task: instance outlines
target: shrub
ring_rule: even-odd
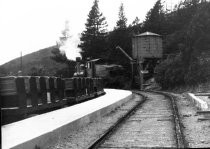
[[[158,84],[162,86],[162,88],[166,89],[168,88],[177,86],[185,84],[184,83],[184,71],[181,60],[180,56],[178,56],[172,59],[167,59],[158,65],[155,69],[155,70],[157,73],[155,75],[155,79]]]
[[[155,71],[157,72],[155,76],[155,79],[158,84],[164,89],[172,88],[183,85],[195,86],[199,84],[204,83],[210,80],[210,61],[203,59],[195,59],[194,62],[191,62],[188,67],[185,67],[181,59],[181,56],[178,56],[173,59],[167,59],[165,60],[156,67]]]
[[[196,60],[195,62],[191,63],[191,65],[189,67],[184,79],[187,84],[192,85],[196,85],[207,82],[210,77],[210,61],[204,60]]]

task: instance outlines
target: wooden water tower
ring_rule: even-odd
[[[154,69],[156,65],[159,61],[162,58],[163,54],[162,37],[160,35],[153,33],[149,32],[145,32],[145,33],[140,34],[133,37],[132,40],[132,56],[135,61],[136,59],[137,64],[135,76],[135,80],[140,80],[134,82],[140,82],[137,84],[139,84],[141,89],[143,88],[144,80],[146,80],[152,77],[154,73]]]
[[[163,54],[162,41],[162,39],[160,35],[153,33],[149,32],[145,32],[145,33],[140,34],[133,37],[132,40],[132,54],[133,58],[139,61],[143,61],[145,59],[161,59]]]

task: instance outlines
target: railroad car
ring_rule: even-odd
[[[87,71],[93,71],[89,75],[85,76],[77,76],[70,78],[65,78],[42,76],[18,76],[0,77],[0,94],[1,108],[3,124],[15,121],[20,119],[25,118],[32,114],[37,114],[59,108],[69,105],[71,105],[105,94],[103,87],[103,83],[101,78],[97,78],[94,74],[94,70],[90,70],[95,67],[93,66]],[[92,61],[88,61],[93,65]]]

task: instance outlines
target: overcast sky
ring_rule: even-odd
[[[0,0],[0,50],[1,54],[0,59],[0,65],[13,59],[20,56],[20,52],[22,51],[23,55],[54,45],[58,39],[62,31],[65,27],[65,22],[69,21],[70,34],[72,35],[71,41],[69,44],[70,48],[78,51],[77,46],[79,42],[79,34],[85,29],[85,25],[89,11],[90,11],[94,0]],[[132,23],[136,16],[139,17],[141,22],[144,20],[146,14],[154,5],[157,0],[99,0],[99,8],[100,10],[106,18],[108,25],[108,30],[112,30],[115,25],[118,18],[119,7],[122,2],[124,5],[125,14],[128,20],[128,24]],[[168,6],[176,4],[178,0],[165,0]],[[66,52],[68,57],[75,56],[67,50]]]

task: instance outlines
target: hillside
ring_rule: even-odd
[[[67,65],[58,63],[51,59],[52,54],[51,51],[57,47],[55,46],[50,46],[52,47],[45,48],[40,50],[26,55],[22,57],[22,61],[23,75],[30,75],[30,74],[35,72],[36,71],[41,71],[42,75],[55,75],[57,71],[62,69],[66,67],[66,66]],[[10,61],[0,66],[0,76],[11,75],[17,75],[17,73],[20,69],[20,58],[16,58],[16,59]]]

